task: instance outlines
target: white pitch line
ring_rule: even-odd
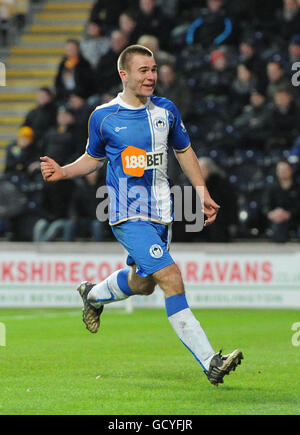
[[[13,320],[26,320],[42,318],[49,318],[70,317],[79,317],[81,318],[82,313],[80,308],[76,311],[67,312],[61,313],[43,313],[35,314],[21,315],[1,316],[1,310],[0,313],[0,322],[4,320],[6,321]],[[109,313],[118,314],[128,314],[125,310],[117,309],[116,308],[112,309],[106,310],[106,315],[109,311]]]
[[[62,313],[48,313],[42,314],[44,313],[35,314],[21,315],[1,316],[1,312],[0,315],[0,320],[24,320],[28,319],[47,318],[55,318],[67,316],[72,317],[78,316],[82,315],[80,309],[75,312],[76,311],[74,311],[67,313],[66,312]]]

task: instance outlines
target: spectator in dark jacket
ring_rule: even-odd
[[[73,181],[69,180],[66,180],[55,183],[46,185],[45,188],[43,198],[41,205],[40,219],[36,223],[33,230],[33,242],[41,242],[54,241],[63,234],[64,227],[68,217],[69,204],[71,200],[74,187]]]
[[[300,13],[300,6],[298,0],[283,0],[283,9],[279,11],[277,18],[277,28],[281,36],[287,41],[291,38],[294,34],[299,33]]]
[[[169,64],[165,64],[160,67],[159,74],[159,79],[158,84],[156,88],[156,95],[161,96],[168,98],[176,104],[180,109],[182,118],[185,122],[191,112],[192,98],[190,91],[185,82],[179,73],[175,72],[174,67]]]
[[[294,62],[300,62],[300,33],[296,34],[290,39],[289,46],[288,47],[289,55],[290,69]],[[299,25],[299,33],[300,31],[300,23]]]
[[[237,221],[237,198],[229,182],[228,182],[225,174],[211,158],[203,157],[199,159],[200,167],[208,189],[213,192],[214,197],[219,205],[221,206],[220,210],[218,214],[218,218],[215,222],[217,225],[208,227],[200,234],[200,239],[203,238],[210,242],[223,242],[225,243],[230,241],[230,235],[232,227],[236,225]]]
[[[38,211],[41,201],[41,191],[43,186],[40,174],[39,152],[34,141],[34,132],[29,126],[24,126],[19,129],[18,134],[17,141],[12,143],[7,150],[5,172],[5,179],[13,182],[19,191],[22,192],[26,199],[23,210],[18,212],[15,216],[11,217],[9,221],[9,229],[12,235],[11,239],[15,241],[32,241],[32,230],[39,217]]]
[[[201,15],[192,23],[187,32],[186,42],[190,45],[196,43],[200,43],[203,48],[208,48],[211,46],[216,46],[229,43],[231,37],[233,32],[233,25],[232,21],[228,16],[224,8],[224,0],[207,0],[207,9],[203,9]]]
[[[126,36],[121,31],[117,30],[112,32],[111,37],[111,42],[110,49],[101,59],[96,68],[95,75],[96,88],[99,95],[102,95],[110,91],[110,89],[119,86],[120,82],[120,78],[116,67],[118,58],[120,54],[126,46],[128,42]]]
[[[257,79],[251,69],[251,66],[246,62],[238,64],[237,69],[237,75],[235,79],[232,84],[232,97],[235,108],[235,113],[239,113],[245,105],[249,104],[251,92],[257,85]]]
[[[84,95],[80,89],[75,89],[70,96],[67,107],[71,109],[71,114],[74,115],[78,136],[76,142],[80,144],[80,143],[85,144],[88,136],[88,124],[89,118],[94,108],[85,100]]]
[[[269,186],[265,193],[264,201],[265,205],[264,211],[270,223],[270,228],[273,234],[272,238],[273,242],[282,243],[289,241],[291,230],[298,230],[300,221],[300,186],[293,180],[293,170],[290,164],[286,161],[282,161],[277,164],[276,171],[277,179],[275,183]]]
[[[267,76],[268,80],[267,91],[267,95],[271,102],[273,100],[275,93],[278,89],[287,88],[290,84],[289,78],[287,77],[283,66],[280,62],[276,61],[270,61],[267,65]]]
[[[239,7],[243,8],[244,14],[243,18],[245,22],[253,23],[262,26],[267,25],[267,29],[271,27],[272,29],[275,24],[275,29],[278,31],[276,20],[276,16],[282,8],[282,0],[265,0],[262,3],[261,0],[245,0],[242,2],[239,0],[228,0],[229,5],[232,3],[237,3]],[[248,19],[251,18],[251,21]]]
[[[65,241],[74,241],[80,237],[88,237],[97,242],[102,241],[107,238],[110,233],[108,222],[99,221],[96,215],[96,211],[100,200],[96,198],[96,193],[99,187],[105,185],[105,171],[102,169],[101,171],[92,173],[82,178],[76,180],[76,187],[69,208],[69,218],[66,222],[64,228],[64,233],[63,237]]]
[[[271,125],[270,138],[267,145],[270,148],[286,149],[291,147],[295,140],[299,131],[299,110],[296,104],[292,93],[290,89],[279,89],[275,92],[274,99],[274,103],[270,120]]]
[[[47,155],[57,161],[61,165],[69,163],[73,161],[83,153],[85,148],[85,143],[82,143],[82,135],[78,134],[78,128],[75,122],[75,118],[74,111],[67,107],[62,106],[58,111],[57,120],[57,126],[49,130],[44,137],[41,144],[43,152],[43,155]]]
[[[265,143],[269,135],[270,129],[270,124],[271,112],[270,107],[267,102],[266,97],[263,90],[258,88],[259,89],[253,89],[250,96],[250,104],[245,106],[241,114],[234,120],[233,125],[238,133],[239,137],[240,147],[243,147],[263,149]]]
[[[153,35],[159,38],[160,44],[163,49],[168,50],[170,49],[169,45],[171,25],[169,18],[163,13],[160,7],[156,5],[156,0],[139,0],[139,8],[137,16],[138,27],[143,34]]]
[[[137,41],[139,37],[140,37],[142,33],[142,29],[138,29],[137,15],[133,11],[127,10],[129,11],[125,11],[120,15],[119,20],[119,27],[121,31],[125,34],[128,42],[128,45],[137,44]]]
[[[17,141],[8,146],[7,150],[6,157],[5,173],[9,175],[13,175],[18,173],[31,174],[34,170],[39,169],[39,152],[36,146],[34,139],[34,132],[32,128],[28,126],[24,126],[19,129],[18,134]]]
[[[202,73],[200,78],[199,83],[200,88],[203,95],[213,95],[214,97],[223,96],[227,100],[229,99],[232,82],[234,79],[234,73],[233,69],[228,66],[228,62],[227,55],[223,50],[217,49],[212,52],[210,56],[210,64],[208,69]]]
[[[239,45],[239,63],[246,63],[255,75],[259,76],[261,81],[263,80],[266,81],[266,77],[261,77],[263,73],[265,68],[264,61],[261,59],[259,51],[257,48],[257,44],[253,37],[245,36],[241,41]]]
[[[43,87],[38,90],[37,96],[37,102],[38,104],[36,108],[32,110],[27,114],[23,125],[31,127],[33,130],[36,144],[41,139],[48,129],[56,125],[56,121],[57,109],[56,105],[54,101],[54,96],[51,90],[47,87]]]
[[[211,242],[228,242],[236,229],[237,221],[237,198],[235,193],[227,179],[226,173],[210,158],[206,157],[202,157],[198,159],[207,187],[211,190],[221,206],[218,216],[218,222],[215,227],[211,226],[207,227],[200,233],[185,231],[187,223],[192,225],[196,222],[192,222],[193,213],[197,212],[197,195],[194,189],[192,196],[189,190],[183,190],[182,195],[182,199],[176,203],[176,193],[174,198],[175,206],[175,218],[173,226],[174,239],[179,242],[196,242],[205,240]],[[176,159],[174,153],[170,153],[170,158],[173,164],[169,171],[170,182],[176,186],[184,189],[188,187],[192,189],[189,181],[181,171],[179,165],[175,164]],[[176,219],[176,212],[179,213],[180,219]],[[180,202],[182,208],[180,209]]]
[[[126,10],[129,7],[130,3],[128,0],[117,1],[111,0],[97,0],[92,8],[90,16],[90,20],[99,22],[105,31],[109,31],[118,26],[118,18],[122,12]]]
[[[69,205],[71,201],[74,184],[72,180],[65,180],[54,183],[47,183],[45,187],[44,193],[41,204],[41,218],[36,224],[34,228],[34,235],[33,237],[35,242],[43,242],[56,240],[58,236],[62,235],[65,223],[68,218]],[[73,161],[84,153],[85,144],[80,142],[80,137],[78,133],[74,114],[70,108],[61,107],[58,112],[57,121],[57,128],[50,129],[43,139],[43,153],[56,160],[60,165],[64,165]]]
[[[56,96],[60,104],[64,104],[74,89],[80,88],[84,94],[85,98],[87,98],[93,94],[95,89],[94,84],[94,76],[92,68],[88,61],[84,59],[80,51],[80,46],[78,41],[74,40],[68,40],[66,43],[66,55],[61,62],[59,66],[57,75],[55,80]]]

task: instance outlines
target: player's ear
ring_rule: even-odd
[[[127,83],[128,79],[127,78],[127,72],[125,70],[121,70],[120,69],[119,74],[121,78],[122,82]]]

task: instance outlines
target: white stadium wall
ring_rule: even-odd
[[[220,244],[216,245],[194,244],[173,244],[171,252],[182,272],[190,305],[196,308],[214,307],[259,308],[300,308],[300,245],[248,244]],[[79,282],[85,280],[98,282],[104,279],[115,270],[124,266],[126,255],[118,243],[79,243],[17,244],[3,243],[0,247],[0,307],[81,307],[81,301],[75,289]],[[164,307],[163,292],[158,288],[153,295],[146,297],[133,297],[133,307]]]

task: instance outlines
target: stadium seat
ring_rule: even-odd
[[[35,106],[36,92],[39,87],[53,87],[57,67],[64,53],[64,42],[70,38],[81,40],[92,4],[91,0],[83,2],[58,2],[50,0],[37,7],[38,12],[34,12],[31,23],[21,37],[17,45],[11,48],[9,57],[5,60],[6,66],[6,81],[7,87],[0,93],[0,146],[2,150],[10,142],[15,139],[17,129],[22,123],[27,112]],[[28,5],[27,1],[19,0],[19,13],[26,13]],[[3,167],[3,157],[0,156],[0,172]],[[17,110],[17,115],[12,116],[13,110]]]

